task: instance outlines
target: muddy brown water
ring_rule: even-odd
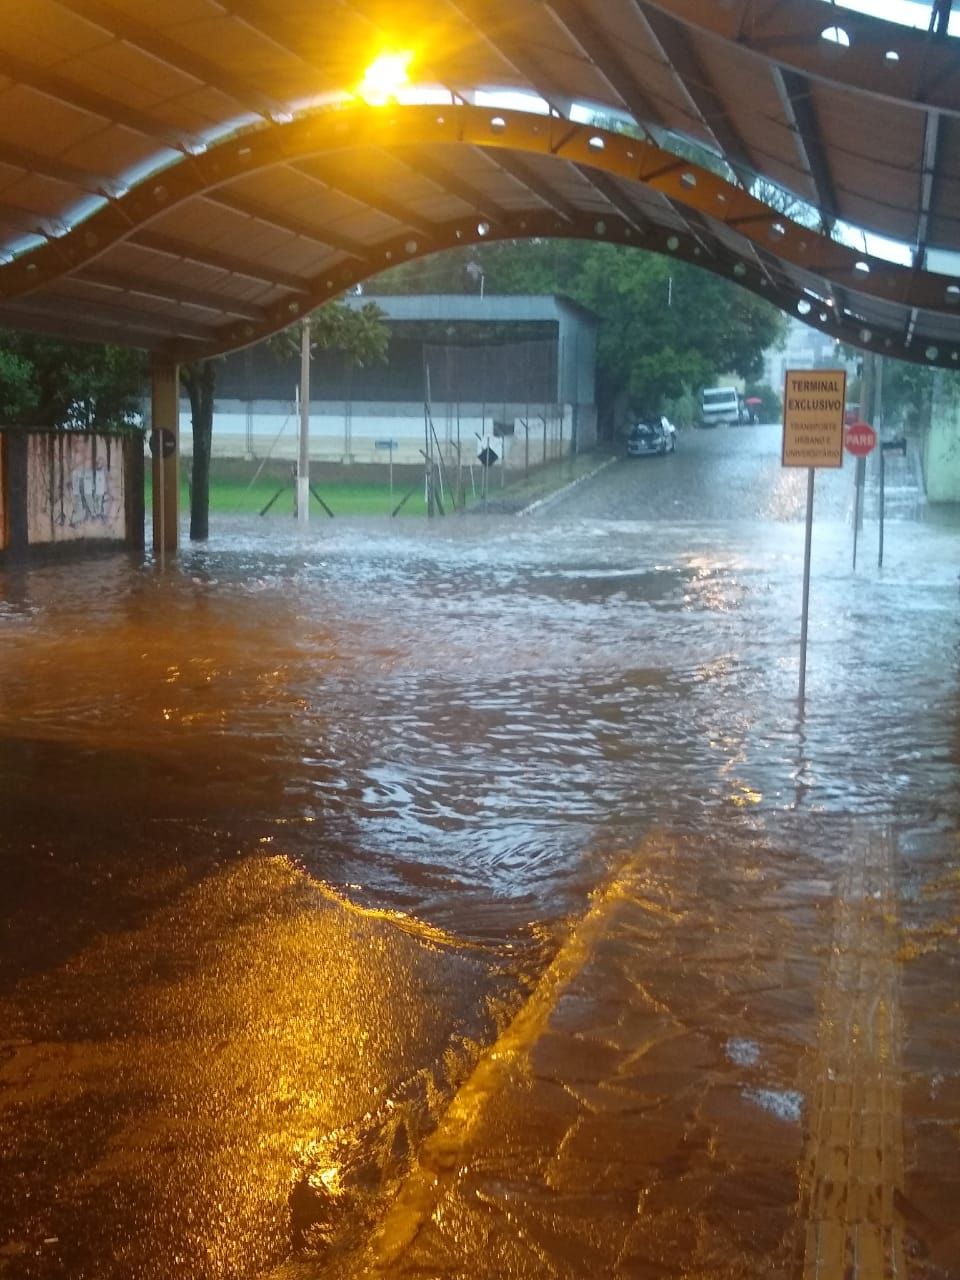
[[[593,1085],[660,1099],[650,1166],[634,1176],[675,1213],[719,1171],[671,1157],[663,1126],[696,1151],[726,1150],[723,1188],[698,1217],[699,1254],[671,1244],[667,1221],[636,1238],[637,1198],[629,1199],[629,1233],[595,1274],[660,1274],[665,1249],[685,1276],[738,1256],[732,1275],[796,1262],[805,1127],[815,1092],[808,1073],[818,1037],[846,852],[864,831],[883,832],[894,858],[904,1129],[899,1209],[916,1274],[958,1277],[960,1014],[957,1003],[958,527],[913,508],[887,526],[886,567],[875,569],[875,527],[868,521],[859,573],[850,572],[849,473],[819,477],[806,716],[796,706],[804,477],[779,470],[775,430],[684,434],[676,458],[616,462],[534,516],[394,522],[227,522],[165,574],[122,557],[3,573],[0,586],[3,931],[0,935],[0,1277],[249,1277],[283,1266],[295,1246],[315,1276],[366,1239],[411,1170],[417,1148],[474,1071],[478,1057],[520,1015],[598,893],[629,869],[609,931],[551,1007],[530,1060],[560,1055],[546,1076],[569,1094],[567,1033],[588,1037],[597,985],[612,984],[637,1038]],[[498,1236],[478,1274],[586,1274],[561,1236],[540,1230],[532,1253]],[[584,1129],[574,1117],[553,1152],[555,1184],[594,1200],[598,1221],[613,1210],[588,1154],[567,1165]],[[717,1086],[688,1106],[664,1082],[681,1064],[647,1024],[654,1006],[697,1039],[685,1064]],[[774,1213],[735,1131],[781,1153]],[[513,1126],[507,1091],[472,1137],[476,1163]],[[501,1143],[500,1181],[552,1140],[547,1122],[526,1144]],[[751,1207],[771,1210],[749,1240],[725,1241],[723,1222]],[[457,1232],[408,1264],[451,1274]],[[460,1214],[463,1249],[477,1248],[476,1225]],[[683,927],[650,926],[654,901]]]

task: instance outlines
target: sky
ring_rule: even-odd
[[[917,27],[927,30],[929,26],[931,7],[929,0],[920,1],[916,0],[835,0],[837,6],[854,10],[908,26]],[[960,13],[953,13],[947,30],[952,35],[960,35]]]

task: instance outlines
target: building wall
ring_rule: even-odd
[[[144,469],[143,446],[139,434],[50,431],[8,428],[0,429],[0,523],[0,559],[27,557],[31,552],[59,547],[143,546],[143,487]]]
[[[404,331],[404,324],[432,322],[446,325],[452,340],[456,341],[457,325],[466,325],[475,331],[478,325],[489,325],[493,334],[497,325],[546,325],[554,330],[557,354],[554,376],[554,389],[547,394],[531,391],[528,397],[578,405],[594,404],[595,398],[595,371],[598,316],[570,299],[557,295],[440,294],[432,295],[379,295],[373,293],[344,298],[345,304],[359,308],[372,302],[385,313],[395,341]]]
[[[926,479],[927,500],[936,503],[947,503],[960,502],[960,427],[957,422],[940,419],[932,423],[926,441],[924,470]]]
[[[58,435],[31,434],[27,446],[27,522],[28,540],[31,545],[82,540],[122,541],[125,533],[125,475],[122,449],[94,435],[62,433]]]
[[[425,443],[424,402],[429,401],[436,433],[446,453],[454,453],[458,430],[462,450],[478,452],[495,439],[494,449],[507,453],[507,466],[522,439],[524,464],[595,445],[597,435],[595,394],[597,317],[569,300],[552,296],[450,295],[360,296],[343,299],[348,306],[378,305],[385,312],[391,336],[386,364],[349,368],[340,352],[317,351],[311,361],[311,457],[321,461],[383,462],[390,451],[376,446],[395,439],[394,461],[421,463]],[[279,358],[263,344],[229,356],[218,371],[213,444],[214,456],[294,459],[298,426],[299,357]],[[184,401],[180,432],[185,454],[191,453],[189,418]]]
[[[955,397],[951,381],[939,374],[934,377],[931,419],[924,446],[924,476],[928,501],[936,503],[960,503],[960,403]]]
[[[770,348],[764,354],[764,382],[775,390],[782,391],[786,370],[847,367],[848,377],[853,373],[853,362],[844,362],[838,358],[836,341],[831,337],[795,319],[790,319],[788,326],[785,346],[781,349]]]
[[[522,468],[571,453],[576,425],[590,448],[596,439],[596,414],[581,410],[577,419],[572,405],[432,405],[434,442],[450,460],[455,460],[459,443],[464,463],[474,460],[484,447],[493,447],[507,468]],[[326,462],[389,462],[392,442],[394,463],[422,463],[426,442],[424,404],[317,402],[311,404],[309,431],[311,459]],[[216,402],[212,446],[213,457],[242,457],[296,461],[298,445],[299,409],[294,401],[244,401],[224,399]],[[193,453],[189,406],[181,404],[181,448],[186,457]]]

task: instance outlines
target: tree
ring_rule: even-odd
[[[917,429],[929,425],[932,406],[936,371],[932,368],[887,358],[882,361],[882,408],[884,425],[889,426],[901,425],[908,429]],[[862,359],[862,352],[856,355]]]
[[[192,465],[190,491],[190,539],[205,540],[209,537],[209,479],[216,380],[218,358],[209,358],[181,365],[180,373],[181,383],[187,393],[191,409],[192,439]]]
[[[357,308],[349,307],[342,303],[331,303],[315,311],[310,317],[311,351],[335,349],[344,353],[348,364],[359,367],[385,362],[389,343],[389,330],[383,322],[384,312],[372,302]],[[298,322],[267,341],[277,358],[284,359],[300,353],[301,326]]]
[[[30,422],[38,402],[38,392],[32,380],[32,366],[28,360],[11,351],[0,349],[0,419],[4,424]]]
[[[138,349],[63,341],[20,331],[1,331],[0,336],[0,420],[7,423],[64,428],[124,427],[136,424],[140,409],[139,400],[144,372],[144,353]]]
[[[936,386],[938,379],[941,394],[955,395],[954,388],[960,386],[960,375],[888,357],[874,356],[875,409],[882,413],[882,426],[895,429],[921,430],[929,428]],[[862,370],[870,354],[844,343],[840,350],[846,360],[857,362],[858,374],[848,381],[847,401],[858,405],[861,399]],[[864,409],[865,416],[872,417],[873,410]]]
[[[761,177],[757,177],[750,186],[750,194],[774,211],[783,215],[793,221],[812,229],[825,231],[829,234],[829,219],[816,207],[779,185]]]
[[[190,497],[190,540],[205,540],[209,535],[209,482],[217,367],[220,358],[209,358],[181,365],[181,381],[190,401],[193,448],[193,464]],[[382,311],[370,302],[357,309],[338,303],[330,303],[314,312],[310,318],[311,350],[338,349],[344,353],[349,363],[360,366],[385,361],[389,338]],[[300,349],[301,327],[299,322],[269,339],[269,345],[279,357],[283,358]]]
[[[464,291],[471,288],[465,267],[473,260],[482,268],[487,293],[561,293],[590,308],[601,318],[598,346],[597,393],[601,419],[608,428],[635,410],[655,411],[667,397],[675,397],[713,381],[718,373],[737,373],[746,378],[760,373],[763,350],[779,341],[785,321],[772,305],[725,280],[672,258],[605,243],[565,240],[536,240],[481,245],[457,250],[396,268],[380,277],[375,286],[384,292]]]

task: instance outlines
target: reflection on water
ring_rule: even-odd
[[[122,1125],[135,1128],[145,1082],[179,1125],[224,1130],[236,1122],[229,1104],[205,1112],[184,1101],[206,1088],[174,1057],[159,1071],[171,1017],[199,1056],[225,1054],[217,1088],[251,1102],[261,1085],[290,1121],[269,1157],[268,1191],[256,1151],[262,1127],[239,1129],[229,1230],[247,1215],[261,1222],[261,1261],[277,1253],[277,1189],[289,1175],[290,1151],[307,1152],[318,1134],[363,1116],[348,1066],[369,1021],[391,1028],[365,1078],[373,1091],[410,1079],[426,1056],[489,1034],[491,1018],[515,1005],[503,975],[527,982],[592,891],[657,829],[670,832],[676,909],[701,891],[703,873],[691,861],[703,837],[761,851],[773,828],[787,851],[802,845],[804,860],[836,854],[836,817],[851,814],[918,829],[944,829],[957,821],[956,606],[954,533],[923,525],[889,540],[885,572],[849,575],[849,533],[838,523],[816,529],[806,720],[796,710],[802,532],[796,525],[605,522],[501,524],[465,520],[425,529],[329,524],[302,537],[237,523],[163,576],[118,558],[4,576],[0,582],[0,773],[8,799],[0,841],[11,920],[0,941],[0,978],[16,1037],[97,1041],[76,1067],[78,1079],[111,1072],[129,1085]],[[345,936],[308,922],[342,897],[360,906]],[[237,1257],[195,1255],[190,1276],[242,1274]],[[350,1022],[342,1036],[318,994],[341,982]],[[329,978],[337,947],[364,954],[355,976]],[[310,1001],[312,1013],[257,1003],[264,989]],[[176,1137],[143,1136],[149,1160],[172,1161]],[[378,949],[397,983],[393,1005],[363,1010],[393,989],[375,977]],[[745,1062],[753,1041],[724,1028],[731,1063]],[[392,918],[408,926],[412,952],[377,933]],[[218,912],[247,940],[218,951]],[[793,1093],[756,1088],[757,1106],[793,1106]],[[195,1212],[207,1215],[204,1240],[224,1229],[204,1192]],[[110,1150],[100,1152],[88,1187],[109,1185]],[[253,1164],[261,1207],[236,1201]],[[118,1023],[90,1028],[90,1000],[95,997]],[[285,1080],[270,1079],[270,1056],[252,1043],[273,1043]],[[277,919],[257,917],[277,875]],[[306,1036],[293,1062],[285,1018]],[[51,991],[43,975],[78,954]],[[21,1275],[61,1274],[40,1262],[21,1265]],[[339,1082],[319,1101],[309,1079]],[[30,1015],[31,1001],[50,1001],[45,1022]],[[121,995],[110,976],[132,965]],[[261,970],[262,947],[284,958]],[[328,888],[302,906],[312,880]],[[83,1126],[67,1107],[59,1124]]]
[[[801,797],[816,808],[934,817],[954,808],[952,686],[944,683],[956,646],[952,561],[946,536],[912,528],[910,550],[877,577],[850,578],[843,530],[818,529],[812,613],[808,715],[802,728],[795,714],[799,540],[796,527],[749,526],[724,530],[618,524],[564,528],[554,536],[463,525],[431,535],[351,530],[264,548],[252,531],[186,554],[181,572],[162,578],[113,562],[36,572],[8,591],[3,629],[5,768],[55,810],[88,805],[117,817],[214,823],[244,848],[258,842],[294,856],[316,875],[378,901],[389,898],[470,934],[472,914],[455,903],[524,900],[522,913],[562,914],[597,873],[591,859],[631,845],[646,824],[701,827],[705,812],[748,803],[783,807]]]

